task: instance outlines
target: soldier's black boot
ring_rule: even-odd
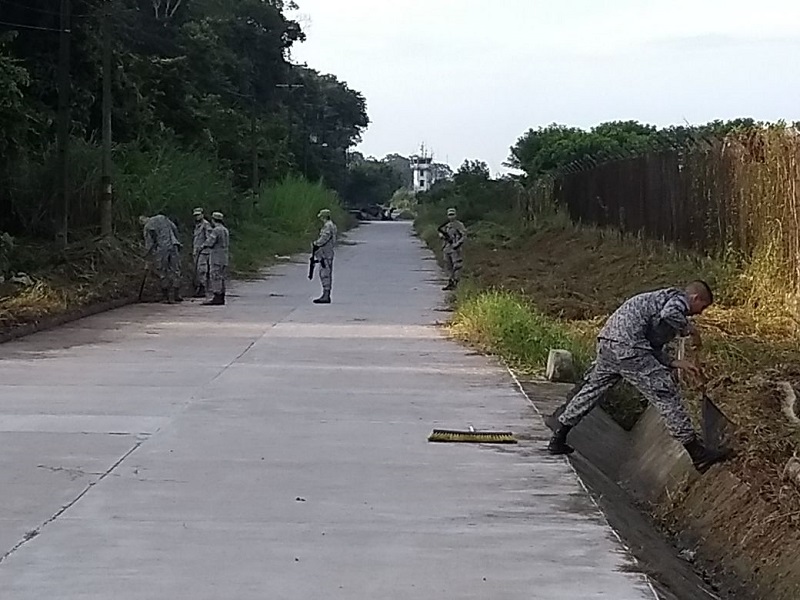
[[[455,289],[455,282],[451,279],[450,279],[445,287],[442,288],[443,291],[450,291]]]
[[[205,298],[206,294],[205,286],[201,285],[198,285],[195,290],[194,298]]]
[[[167,288],[168,289],[162,289],[162,300],[160,300],[164,303],[170,304],[174,303],[174,299],[172,295],[172,291],[171,290]]]
[[[318,304],[331,304],[330,290],[324,290],[321,296],[313,301],[313,303]]]
[[[573,426],[564,425],[560,425],[555,431],[547,447],[548,452],[552,455],[567,455],[573,453],[574,449],[566,443],[567,436],[571,430]]]
[[[731,454],[730,450],[722,449],[712,449],[705,446],[699,439],[696,438],[684,445],[684,446],[698,472],[703,473],[707,472],[714,464],[727,460]]]
[[[208,306],[220,306],[225,304],[224,298],[223,294],[219,293],[214,293],[212,299],[209,300],[203,303],[203,305]]]

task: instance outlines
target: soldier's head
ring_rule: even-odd
[[[224,221],[224,214],[218,211],[216,211],[212,213],[211,218],[214,223],[223,223]]]
[[[685,291],[687,296],[691,315],[699,315],[714,302],[714,298],[713,293],[709,284],[701,280],[697,280],[692,282],[687,286]]]
[[[147,223],[148,219],[148,217],[143,215],[141,215],[138,217],[138,221],[140,225],[144,225]]]
[[[322,220],[323,221],[327,221],[331,219],[331,211],[328,209],[321,209],[318,214],[318,218]]]
[[[449,221],[453,221],[456,220],[457,216],[457,212],[455,208],[449,208],[447,211],[447,217]]]
[[[193,210],[193,215],[196,222],[199,222],[203,220],[204,216],[204,212],[203,208],[198,207]]]

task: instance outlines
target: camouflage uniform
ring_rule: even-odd
[[[143,227],[144,242],[147,253],[152,255],[155,268],[161,283],[161,289],[165,291],[173,289],[177,290],[180,286],[180,258],[179,253],[181,244],[178,239],[176,225],[164,215],[156,215],[146,220]]]
[[[585,376],[583,386],[569,402],[559,417],[561,425],[574,426],[597,405],[607,391],[623,379],[637,389],[659,412],[672,436],[684,444],[694,439],[694,429],[682,401],[680,389],[669,366],[671,359],[663,348],[678,335],[689,335],[689,304],[685,292],[677,289],[664,289],[638,295],[628,300],[612,314],[598,336],[596,359]]]
[[[195,223],[193,238],[193,259],[195,267],[195,285],[204,289],[208,287],[210,265],[209,261],[210,251],[205,245],[213,226],[204,218]]]
[[[205,246],[209,251],[209,260],[210,270],[209,274],[210,284],[210,291],[214,294],[224,295],[226,288],[227,271],[229,262],[229,232],[222,222],[215,222],[208,235]]]
[[[455,285],[460,281],[460,275],[463,265],[463,252],[462,248],[463,244],[466,240],[467,234],[464,224],[458,220],[454,220],[446,223],[443,227],[444,236],[443,253],[450,282]]]
[[[319,277],[323,289],[323,293],[330,294],[332,286],[332,279],[334,255],[334,249],[337,239],[338,231],[336,226],[331,220],[327,220],[322,226],[319,237],[313,244],[316,248],[315,257],[319,264]]]

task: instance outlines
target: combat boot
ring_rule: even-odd
[[[442,288],[443,291],[450,291],[455,290],[456,286],[455,287],[455,282],[451,279],[450,279],[445,287]]]
[[[547,447],[548,452],[552,455],[568,455],[574,452],[574,449],[566,443],[567,436],[573,427],[571,426],[561,424],[555,431]]]
[[[322,296],[321,296],[313,301],[314,304],[330,304],[331,302],[330,291],[328,290],[324,290]]]
[[[695,438],[684,446],[691,459],[694,466],[698,472],[703,473],[707,472],[714,464],[727,460],[731,454],[730,450],[722,449],[713,449],[706,447],[700,439]]]
[[[164,303],[170,304],[174,303],[174,300],[172,296],[172,292],[171,290],[167,288],[168,289],[162,289],[162,297],[161,302]]]
[[[214,293],[212,299],[209,300],[203,303],[203,305],[208,306],[220,306],[225,304],[224,298],[223,294],[218,293]]]
[[[195,290],[194,298],[205,298],[206,294],[206,290],[204,285],[198,285]]]

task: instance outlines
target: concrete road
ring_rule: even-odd
[[[546,431],[501,365],[447,340],[434,323],[446,320],[437,265],[405,224],[372,224],[355,231],[336,257],[334,304],[323,308],[309,303],[319,288],[305,279],[305,264],[284,264],[261,280],[233,285],[229,307],[139,305],[100,315],[0,347],[0,594],[1,600],[84,599],[254,600],[471,598],[565,600],[654,598],[645,580],[635,569],[565,461],[542,455]],[[517,447],[428,444],[425,437],[435,426],[512,429],[526,439]]]

